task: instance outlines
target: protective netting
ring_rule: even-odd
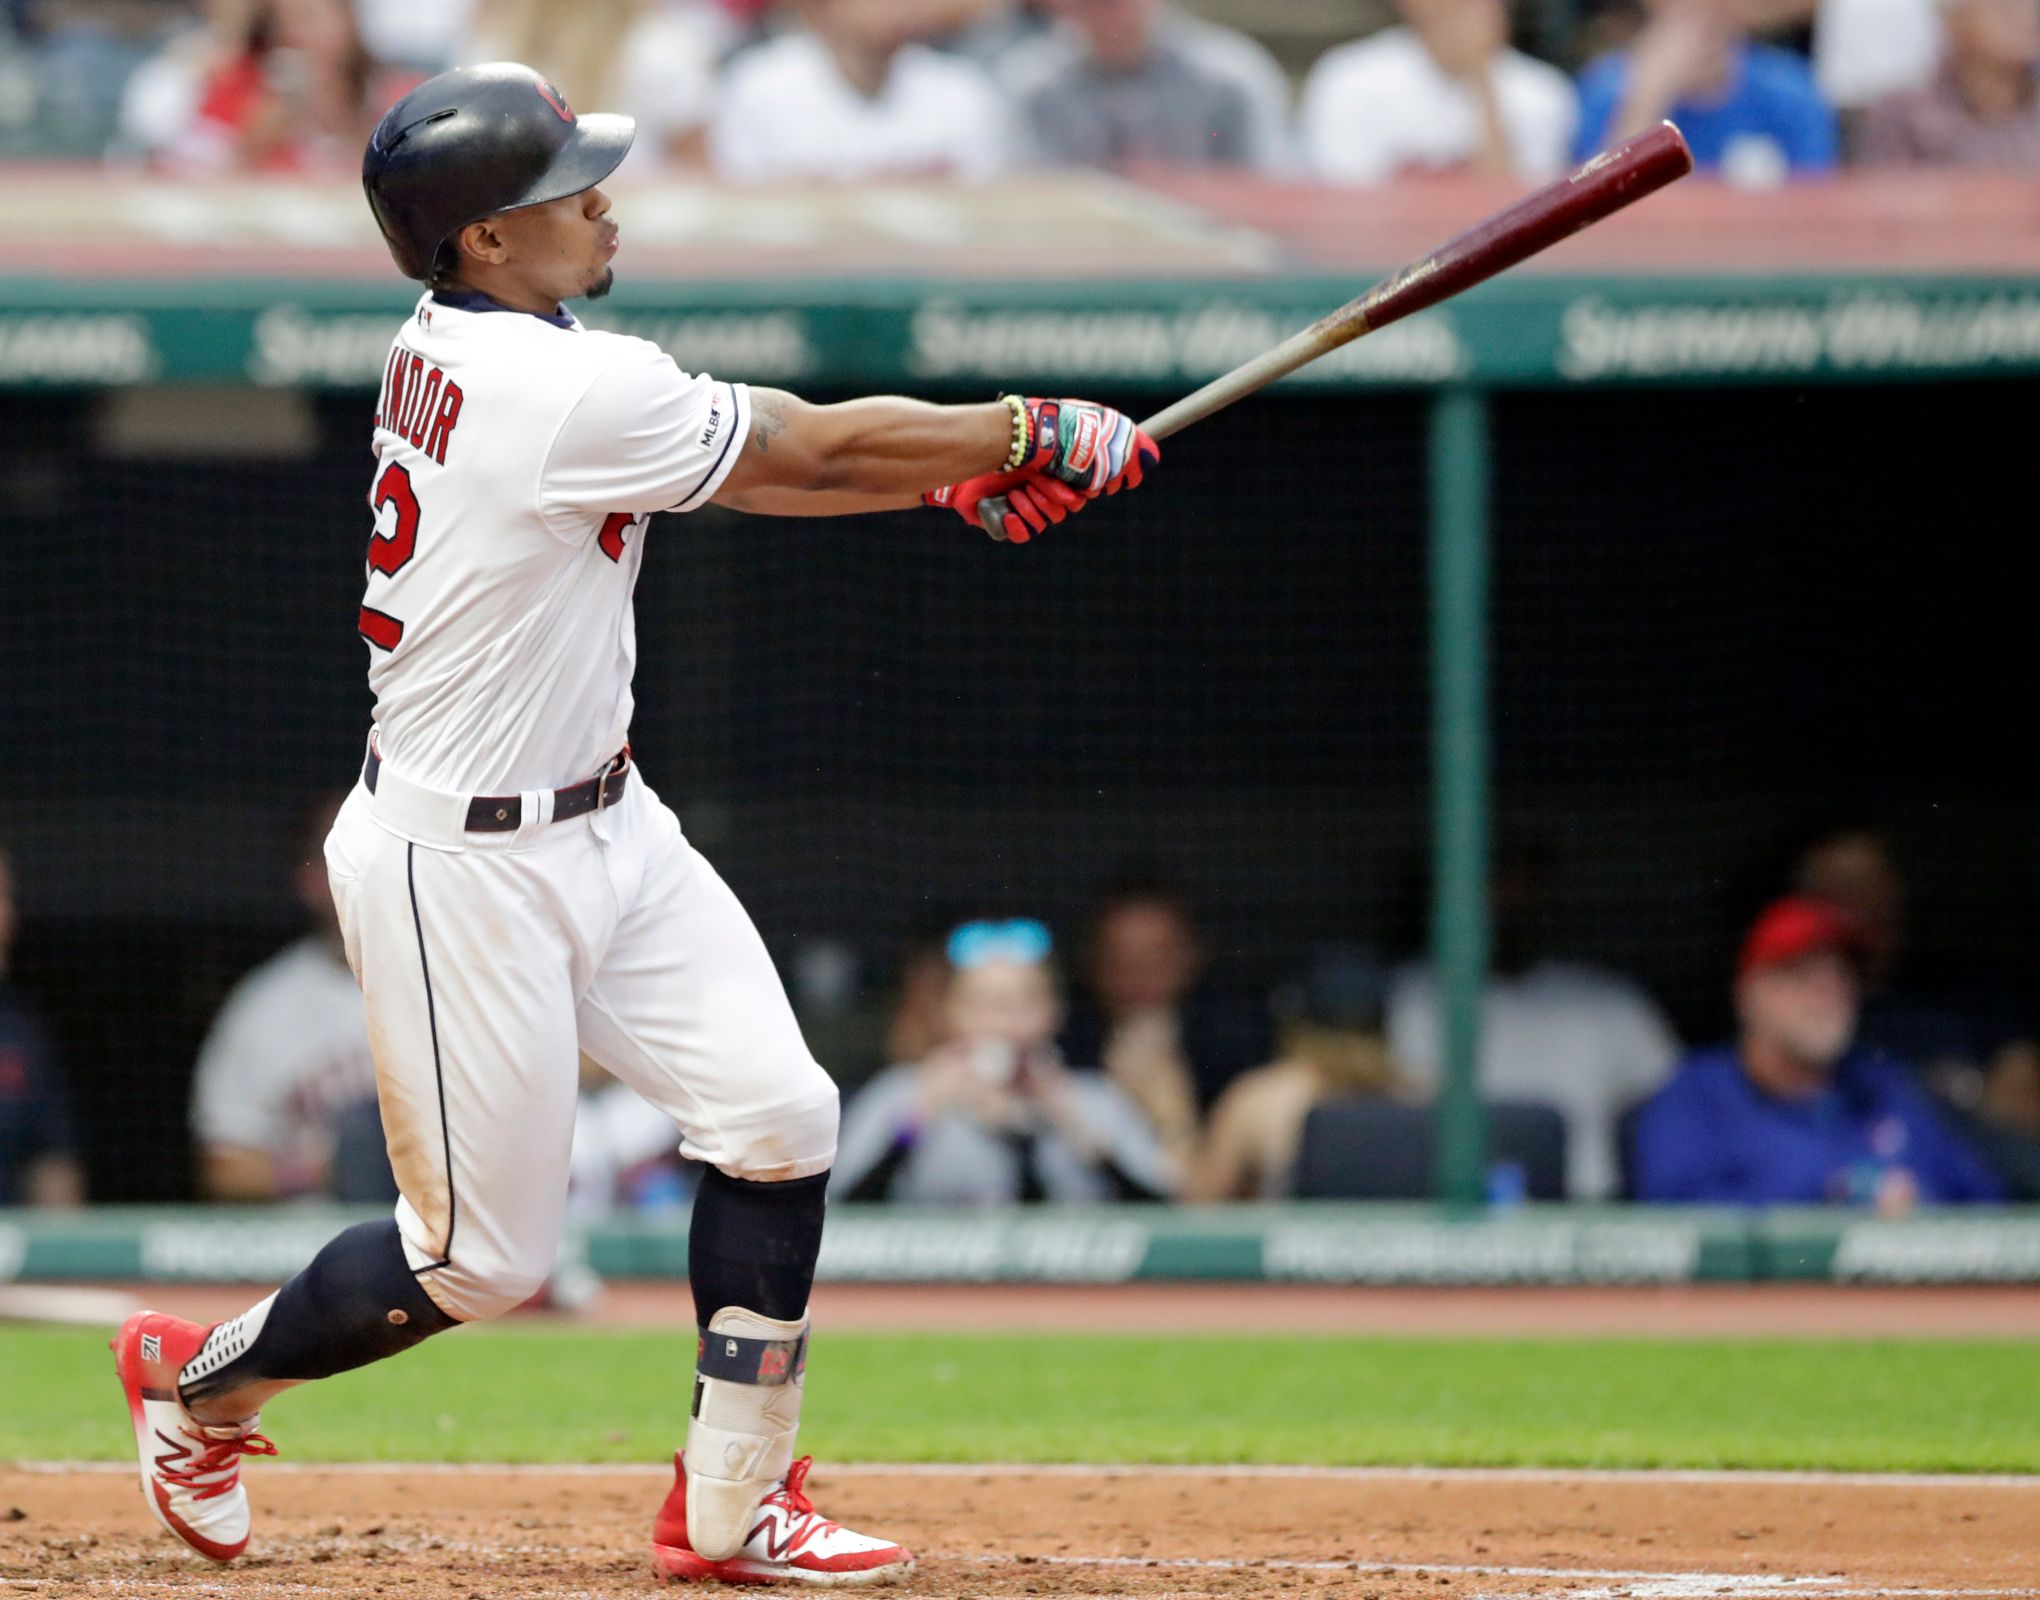
[[[1264,397],[1177,440],[1153,487],[1023,549],[995,546],[936,513],[824,525],[704,515],[655,523],[640,595],[639,755],[645,772],[732,882],[791,972],[818,946],[854,953],[861,994],[882,990],[904,937],[953,912],[1026,911],[1073,935],[1095,882],[1132,866],[1179,879],[1199,908],[1226,980],[1263,990],[1320,941],[1357,940],[1394,952],[1420,939],[1427,796],[1424,398]],[[2012,580],[2027,520],[1994,425],[2024,389],[1530,395],[1496,402],[1495,729],[1498,834],[1537,842],[1553,869],[1540,932],[1551,949],[1613,964],[1649,986],[1688,1035],[1717,1027],[1733,934],[1792,833],[1827,812],[1871,812],[1890,824],[1915,881],[1917,940],[2024,978],[2035,969],[2033,813],[2020,779],[2031,608]],[[18,861],[26,921],[15,968],[60,1033],[101,1199],[189,1194],[183,1117],[197,1042],[230,980],[296,929],[288,879],[292,823],[313,792],[352,781],[369,712],[355,619],[366,536],[367,396],[319,400],[315,448],[291,459],[104,454],[99,400],[11,395],[0,406],[10,445],[1,464],[0,831]]]

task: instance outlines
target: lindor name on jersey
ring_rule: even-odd
[[[495,794],[557,788],[597,772],[628,738],[636,647],[631,599],[651,513],[694,510],[711,500],[740,455],[752,421],[747,388],[688,373],[650,341],[583,327],[567,313],[546,316],[504,309],[478,296],[427,293],[394,339],[374,419],[371,537],[358,630],[368,643],[378,745],[385,763],[413,784],[450,793]]]
[[[394,345],[387,365],[373,426],[387,426],[443,466],[447,443],[458,420],[465,395],[458,384],[447,380],[442,370],[425,362],[421,356]]]

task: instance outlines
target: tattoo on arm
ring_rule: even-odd
[[[768,392],[754,395],[751,435],[760,454],[770,453],[770,438],[784,431],[787,425],[783,398],[776,394]]]

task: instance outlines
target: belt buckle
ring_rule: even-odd
[[[611,777],[618,774],[617,760],[613,758],[612,762],[597,778],[597,797],[595,809],[598,812],[607,808],[607,785]]]

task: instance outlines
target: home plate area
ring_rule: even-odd
[[[1901,1597],[2040,1597],[2040,1479],[1889,1479],[1779,1475],[1074,1468],[840,1467],[815,1472],[816,1502],[847,1524],[901,1538],[922,1556],[905,1592],[939,1597],[1098,1596],[1230,1600],[1256,1595],[1372,1600],[1563,1597],[1567,1600],[1895,1600]],[[394,1600],[605,1600],[652,1589],[643,1544],[664,1480],[652,1468],[319,1468],[257,1462],[249,1471],[258,1532],[247,1558],[224,1570],[184,1557],[150,1522],[128,1471],[101,1466],[0,1468],[0,1596],[387,1596]]]

